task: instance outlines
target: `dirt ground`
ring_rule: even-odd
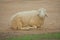
[[[60,0],[0,0],[0,30],[0,34],[2,34],[1,32],[5,32],[3,34],[6,33],[6,32],[10,32],[12,35],[14,31],[15,34],[36,34],[45,33],[49,32],[47,33],[51,32],[49,33],[54,32],[60,32]],[[31,30],[27,31],[15,30],[11,30],[9,24],[9,23],[11,16],[18,12],[23,11],[31,10],[38,9],[40,8],[46,8],[47,10],[48,17],[46,17],[45,22],[41,29],[42,30]]]

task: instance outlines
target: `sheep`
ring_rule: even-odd
[[[12,16],[11,19],[11,28],[16,29],[14,30],[18,29],[16,30],[22,29],[26,29],[35,28],[39,28],[44,24],[45,16],[47,16],[46,11],[46,9],[42,8],[37,10],[25,11],[19,12]]]

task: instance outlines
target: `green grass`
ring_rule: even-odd
[[[29,35],[27,34],[23,36],[19,37],[13,37],[7,39],[9,40],[35,40],[46,39],[60,39],[60,33],[47,33],[45,34],[33,34]]]

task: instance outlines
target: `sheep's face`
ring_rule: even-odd
[[[46,9],[42,8],[38,10],[39,12],[39,16],[42,17],[46,17],[47,16],[46,12],[47,14]]]

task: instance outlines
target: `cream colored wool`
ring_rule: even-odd
[[[11,21],[11,28],[16,29],[14,30],[19,29],[17,30],[21,29],[25,29],[36,28],[40,28],[44,23],[44,21],[46,13],[45,14],[46,10],[43,8],[42,8],[38,10],[26,11],[19,12],[12,16]]]

